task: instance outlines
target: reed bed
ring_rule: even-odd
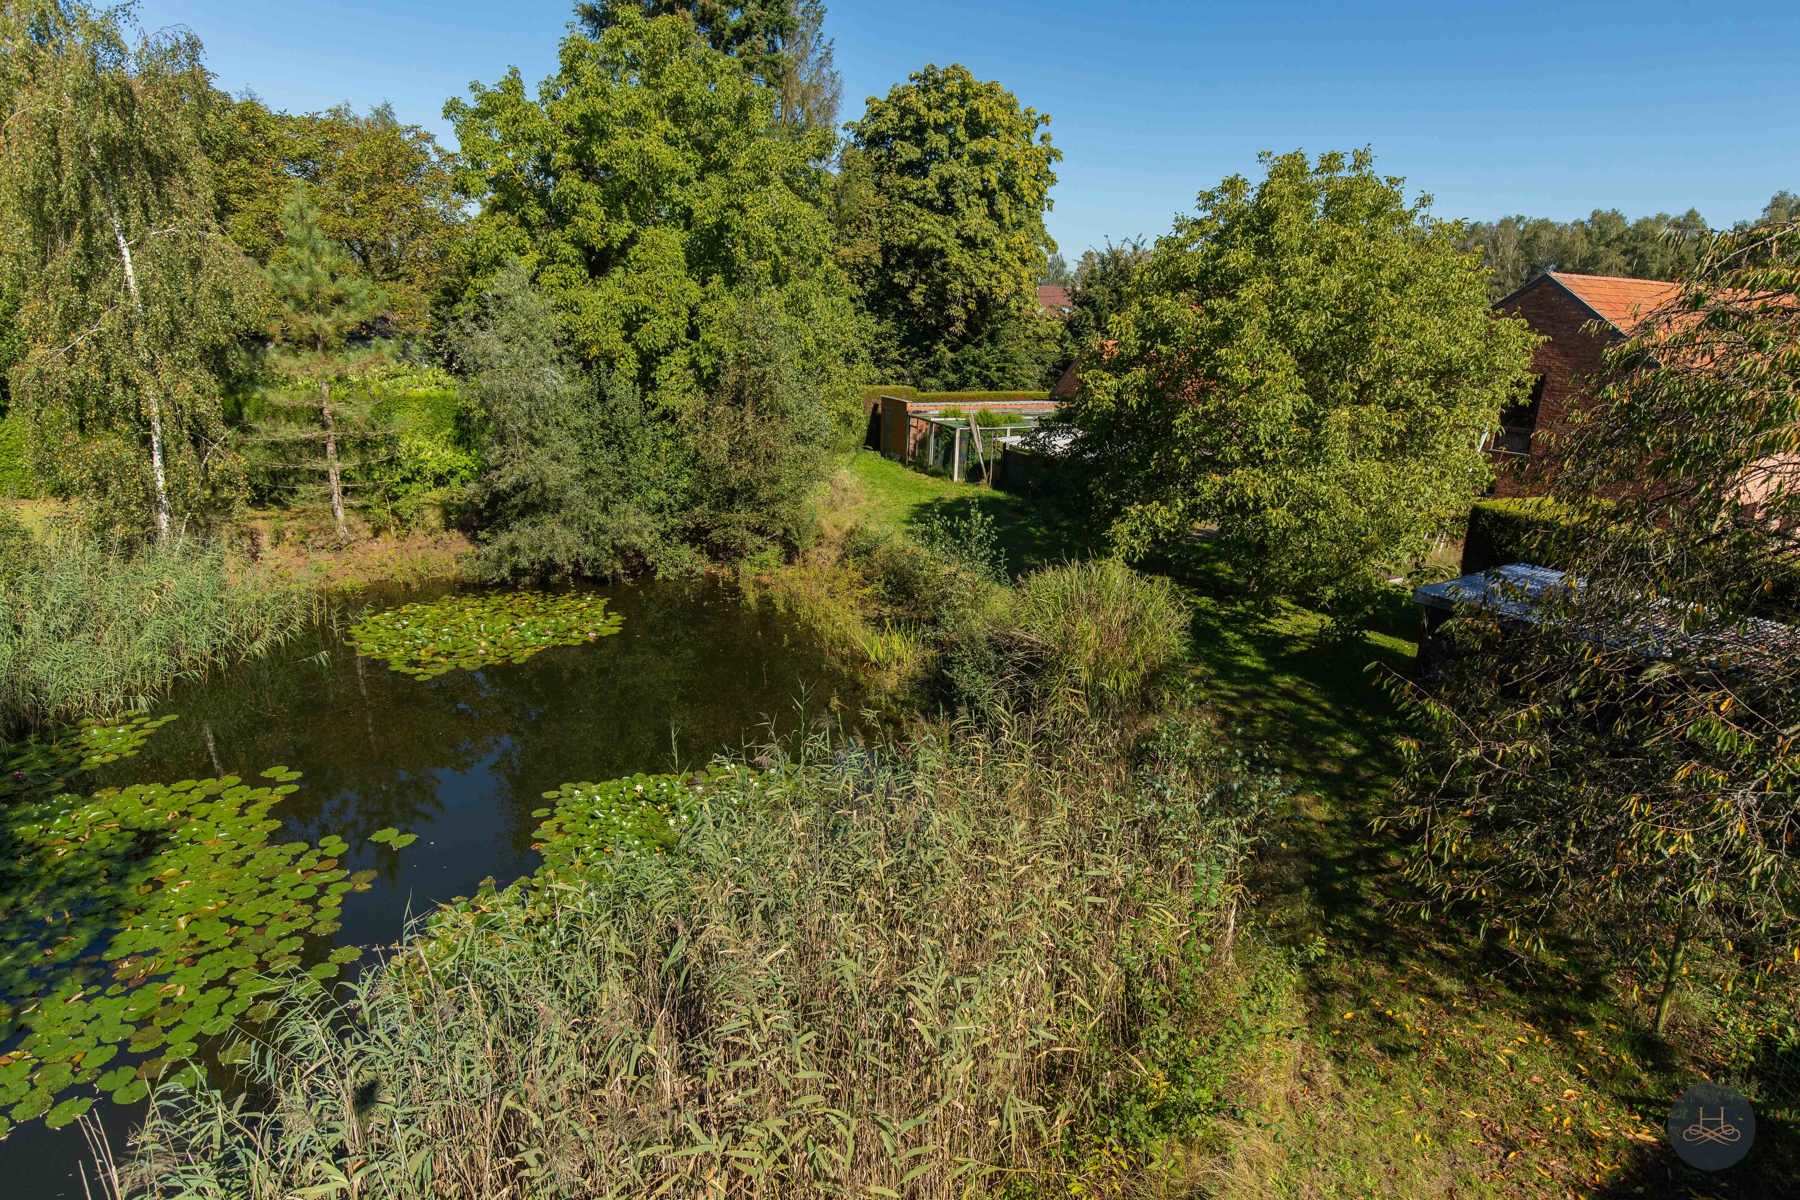
[[[262,652],[299,631],[318,614],[317,599],[304,588],[255,573],[234,570],[220,549],[190,543],[123,554],[96,547],[71,532],[54,532],[41,542],[22,537],[7,538],[0,560],[0,734],[21,734],[68,721],[112,716],[143,705],[177,681]]]
[[[444,911],[397,957],[337,998],[298,982],[247,1069],[261,1108],[171,1088],[161,1092],[133,1158],[106,1171],[116,1197],[723,1197],[758,1199],[1166,1195],[1181,1148],[1207,1145],[1278,991],[1231,928],[1254,782],[1161,745],[1132,767],[1111,734],[1055,741],[987,723],[929,733],[901,756],[848,750],[719,782],[668,854],[618,854],[581,878],[549,875]]]

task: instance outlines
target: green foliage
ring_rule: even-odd
[[[623,618],[606,613],[606,598],[583,592],[556,593],[506,592],[483,595],[458,595],[435,601],[419,602],[366,615],[351,626],[345,635],[360,655],[384,660],[391,669],[425,680],[455,670],[474,670],[501,663],[518,663],[552,646],[580,644],[618,633]]]
[[[116,556],[68,535],[54,535],[34,550],[33,569],[0,578],[0,730],[17,730],[127,710],[164,691],[174,681],[264,652],[302,629],[316,613],[316,600],[301,588],[231,564],[220,549],[180,543],[130,556]]]
[[[278,341],[322,354],[340,348],[349,334],[374,316],[379,309],[379,298],[368,282],[358,274],[353,260],[338,242],[326,235],[321,226],[321,212],[314,196],[304,185],[291,187],[281,209],[281,243],[267,266],[275,304],[272,334]]]
[[[379,290],[383,315],[397,333],[424,333],[432,305],[456,256],[465,216],[453,188],[450,157],[423,127],[402,123],[385,103],[360,116],[344,105],[314,114],[273,113],[256,98],[216,98],[217,112],[207,128],[219,219],[230,238],[257,262],[267,266],[283,245],[282,207],[293,186],[305,187],[317,202],[319,228],[353,260],[356,273]]]
[[[550,866],[528,886],[483,895],[438,915],[424,938],[355,988],[356,1021],[340,1021],[315,989],[292,989],[249,1070],[273,1120],[210,1095],[165,1090],[151,1118],[146,1195],[225,1194],[272,1198],[339,1171],[370,1195],[430,1196],[445,1178],[478,1178],[494,1200],[547,1194],[692,1195],[720,1186],[747,1200],[877,1195],[960,1196],[1030,1179],[1060,1194],[1148,1194],[1170,1178],[1155,1151],[1167,1139],[1221,1135],[1241,1094],[1238,1081],[1290,983],[1230,929],[1244,864],[1235,822],[1256,807],[1260,785],[1179,754],[1153,753],[1137,772],[1099,737],[1055,748],[958,729],[904,752],[825,751],[809,764],[715,776],[701,790],[670,776],[560,789]],[[581,848],[635,839],[666,852],[594,855]],[[532,1131],[532,1154],[516,1153],[512,1121]]]
[[[1035,689],[1053,706],[1105,711],[1129,710],[1142,704],[1150,688],[1187,655],[1188,609],[1178,587],[1164,577],[1138,574],[1114,558],[1081,561],[1036,571],[1020,579],[1013,617],[1023,656],[1032,664]]]
[[[1181,218],[1133,278],[1126,306],[1108,328],[1117,346],[1089,362],[1065,418],[1081,430],[1097,513],[1119,550],[1136,557],[1213,526],[1217,544],[1265,594],[1309,596],[1343,614],[1363,609],[1382,577],[1423,558],[1439,535],[1454,532],[1487,475],[1479,440],[1526,385],[1532,337],[1521,323],[1492,318],[1476,262],[1457,247],[1455,228],[1436,224],[1404,197],[1400,181],[1376,175],[1368,153],[1309,160],[1299,153],[1264,158],[1267,174],[1259,185],[1237,176],[1201,195],[1198,214]]]
[[[282,244],[267,269],[275,301],[274,339],[297,349],[289,364],[309,385],[310,394],[296,403],[317,413],[318,429],[308,434],[289,421],[264,435],[289,448],[315,442],[339,541],[348,540],[341,451],[354,434],[348,429],[340,430],[340,412],[334,410],[332,390],[339,377],[340,358],[336,355],[351,332],[367,323],[378,311],[380,298],[356,270],[347,252],[321,230],[319,209],[305,187],[294,186],[282,209]],[[266,403],[291,413],[295,403],[276,391],[265,396]]]
[[[16,409],[9,409],[0,414],[0,499],[26,497],[35,494],[29,463],[29,443],[24,414]]]
[[[1059,325],[1036,318],[1034,289],[1053,244],[1042,222],[1060,153],[1049,142],[1048,117],[1024,107],[1000,83],[977,81],[966,67],[927,67],[870,104],[862,118],[850,126],[838,192],[839,252],[877,326],[881,344],[877,357],[887,371],[944,386],[1018,386],[1042,381],[1058,351]]]
[[[0,143],[0,216],[10,268],[24,284],[18,319],[26,351],[10,373],[10,400],[24,413],[31,434],[33,471],[52,492],[83,497],[99,524],[172,538],[177,518],[230,491],[236,463],[219,448],[225,441],[221,394],[243,334],[256,323],[261,285],[250,262],[218,233],[205,146],[207,115],[214,97],[196,39],[184,31],[130,39],[129,9],[98,12],[81,5],[33,0],[0,13],[0,36],[10,48],[0,60],[0,92],[10,97],[7,137]]]
[[[1118,243],[1108,242],[1102,249],[1085,251],[1078,262],[1071,290],[1071,312],[1066,323],[1068,341],[1075,355],[1090,354],[1098,349],[1113,315],[1122,310],[1131,294],[1134,280],[1151,251],[1142,242],[1134,239]]]
[[[1573,555],[1572,511],[1547,498],[1485,499],[1471,505],[1460,568],[1467,574],[1517,562],[1560,568],[1568,565]]]
[[[347,846],[340,838],[273,844],[270,839],[283,825],[270,811],[294,786],[297,773],[275,766],[262,773],[265,783],[247,784],[235,776],[102,790],[90,796],[17,797],[1,811],[9,852],[0,869],[0,928],[9,951],[0,958],[0,1040],[10,1047],[0,1058],[0,1131],[43,1115],[54,1129],[82,1115],[98,1092],[131,1104],[170,1066],[195,1056],[200,1044],[255,1016],[270,974],[298,967],[309,941],[334,931],[344,894],[365,883],[337,865]],[[132,724],[84,733],[79,744],[103,745],[111,756],[133,752],[149,728]],[[314,965],[313,978],[329,978],[356,948]]]
[[[1619,210],[1594,210],[1589,217],[1562,222],[1513,214],[1491,222],[1471,222],[1464,227],[1463,246],[1480,251],[1482,265],[1490,271],[1489,295],[1497,300],[1547,270],[1668,280],[1683,278],[1699,260],[1710,228],[1694,208],[1678,217],[1663,213],[1631,220]]]
[[[477,568],[491,579],[568,576],[607,577],[647,569],[666,575],[696,568],[700,559],[681,537],[688,464],[682,461],[677,429],[657,419],[636,390],[618,376],[585,373],[570,354],[545,295],[531,286],[522,267],[503,272],[481,302],[480,311],[456,332],[457,354],[468,373],[464,390],[480,421],[474,434],[481,466],[473,501],[484,517]]]
[[[823,131],[792,128],[775,117],[772,96],[729,58],[698,41],[687,19],[623,14],[598,40],[575,33],[563,42],[560,70],[533,102],[516,74],[447,108],[463,146],[463,188],[484,203],[472,236],[478,283],[459,353],[490,416],[483,449],[489,472],[482,489],[493,520],[485,556],[496,574],[612,574],[638,567],[684,570],[708,555],[728,559],[803,541],[827,450],[848,436],[862,327],[831,251]],[[492,331],[502,326],[522,333],[535,324],[529,354]]]
[[[744,4],[720,3],[715,0],[581,0],[576,7],[578,18],[589,33],[599,37],[634,14],[646,18],[678,13],[692,22],[698,35],[710,48],[739,60],[750,77],[774,91],[777,113],[783,121],[829,131],[835,126],[842,85],[833,63],[833,44],[823,33],[825,6],[818,0],[752,0]]]
[[[1604,386],[1570,436],[1556,488],[1576,519],[1569,530],[1578,589],[1543,602],[1540,628],[1509,631],[1479,613],[1451,621],[1452,646],[1438,677],[1402,689],[1423,731],[1411,749],[1410,803],[1397,818],[1415,833],[1410,870],[1437,904],[1467,904],[1520,945],[1583,937],[1603,964],[1624,966],[1658,999],[1653,1024],[1661,1031],[1677,984],[1686,979],[1731,991],[1791,997],[1800,944],[1800,857],[1795,856],[1793,786],[1800,773],[1793,732],[1800,720],[1791,629],[1800,619],[1793,594],[1769,587],[1800,555],[1790,534],[1800,509],[1793,459],[1800,409],[1792,367],[1800,350],[1800,223],[1722,234],[1709,248],[1678,299],[1609,352]],[[1788,627],[1745,625],[1744,612],[1758,604]]]

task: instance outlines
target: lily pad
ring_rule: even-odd
[[[551,593],[520,591],[456,596],[435,601],[415,603],[365,616],[349,628],[348,640],[360,655],[384,661],[391,669],[423,680],[455,670],[474,670],[500,663],[516,663],[553,646],[578,644],[618,633],[623,619],[606,611],[606,599],[586,592]]]

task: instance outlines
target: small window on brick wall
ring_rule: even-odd
[[[1495,442],[1495,447],[1502,452],[1519,455],[1529,455],[1532,435],[1535,429],[1539,407],[1545,388],[1545,378],[1541,375],[1535,380],[1528,400],[1508,407],[1502,412],[1500,433]]]

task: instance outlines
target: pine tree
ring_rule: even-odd
[[[294,187],[285,200],[282,214],[283,244],[272,259],[268,272],[278,305],[272,332],[277,342],[296,351],[291,365],[312,390],[311,401],[320,421],[318,433],[285,439],[303,443],[316,442],[322,449],[332,514],[340,542],[348,540],[337,404],[333,400],[333,383],[346,375],[342,351],[350,334],[379,314],[381,297],[358,275],[347,251],[321,230],[318,207],[305,187]],[[273,406],[281,407],[280,398],[270,398]]]

